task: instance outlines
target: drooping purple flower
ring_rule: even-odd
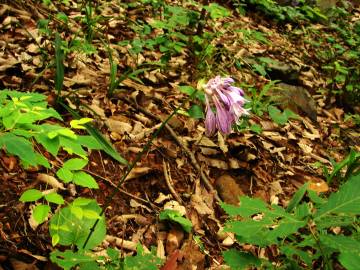
[[[217,129],[224,134],[228,134],[231,132],[233,123],[238,123],[241,116],[248,113],[248,110],[244,109],[243,106],[246,102],[243,90],[237,87],[233,86],[234,80],[229,77],[221,78],[219,75],[214,78],[209,80],[205,86],[206,102],[206,117],[205,121],[206,135],[211,136]]]

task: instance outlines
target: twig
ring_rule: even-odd
[[[201,179],[203,183],[208,190],[209,191],[214,194],[215,199],[219,202],[221,201],[221,200],[216,191],[209,180],[205,174],[202,170],[194,155],[189,149],[181,140],[177,135],[175,131],[167,124],[166,123],[165,127],[169,132],[178,145],[181,146],[186,154],[190,159],[192,166],[199,172],[200,176]],[[148,116],[161,122],[162,122],[162,119],[156,115],[155,115],[143,108],[139,106],[127,98],[121,98],[125,101],[133,106],[138,110]]]
[[[169,164],[167,163],[163,160],[163,168],[165,180],[168,187],[171,193],[178,202],[182,205],[183,205],[183,202],[181,198],[175,190],[173,186],[173,183],[170,174],[169,168]]]
[[[130,197],[134,199],[150,205],[151,207],[155,208],[159,208],[159,207],[155,205],[149,201],[148,201],[130,193],[121,188],[117,187],[117,185],[115,184],[110,180],[102,176],[92,172],[88,170],[83,169],[86,173],[90,174],[108,183],[109,184],[121,193]]]

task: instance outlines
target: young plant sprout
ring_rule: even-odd
[[[233,86],[234,80],[230,77],[221,78],[219,75],[214,78],[209,80],[207,84],[204,87],[206,102],[206,117],[205,121],[206,135],[210,136],[214,134],[217,129],[224,134],[229,134],[232,130],[232,125],[239,122],[240,117],[249,113],[243,106],[247,100],[245,99],[243,90],[237,87]]]

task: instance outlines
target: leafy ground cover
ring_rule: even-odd
[[[357,269],[360,262],[359,237],[359,108],[360,10],[356,1],[290,1],[253,0],[221,1],[87,1],[15,0],[0,4],[0,127],[1,163],[0,224],[0,269],[248,269]],[[204,121],[208,114],[204,84],[217,76],[233,78],[232,85],[243,89],[247,101],[243,106],[250,112],[232,126],[232,133],[206,132]]]

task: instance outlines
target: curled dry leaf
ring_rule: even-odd
[[[107,235],[106,236],[105,240],[110,243],[115,244],[118,248],[125,249],[133,251],[136,251],[138,243],[126,240],[118,237]],[[145,253],[149,253],[150,252],[147,247],[143,245],[144,251]]]
[[[131,179],[138,178],[142,176],[146,175],[152,171],[153,170],[149,167],[138,167],[133,169],[132,169],[128,176],[126,177],[126,181],[130,180]]]
[[[64,185],[60,182],[54,177],[46,174],[39,173],[37,176],[37,180],[38,180],[47,184],[48,184],[54,188],[58,189],[65,190]]]
[[[182,216],[185,216],[186,214],[186,208],[178,203],[177,201],[173,200],[168,202],[164,204],[164,210],[168,210],[166,209],[178,211]]]

